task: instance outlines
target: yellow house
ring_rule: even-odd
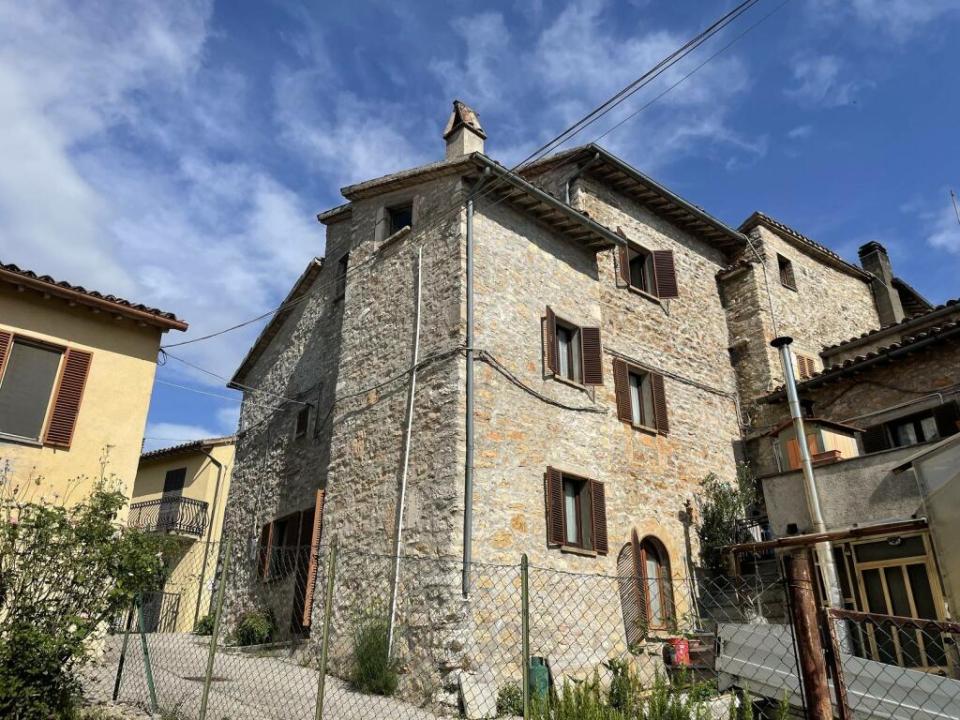
[[[151,532],[162,532],[177,540],[174,551],[166,558],[169,578],[163,590],[144,599],[144,615],[148,631],[191,632],[197,620],[208,613],[212,596],[213,579],[216,574],[224,512],[234,460],[235,436],[201,440],[145,453],[141,456],[130,508],[128,526]]]
[[[25,271],[14,265],[0,264],[0,486],[7,495],[15,491],[22,499],[40,499],[59,504],[73,504],[85,496],[100,477],[116,477],[129,498],[139,458],[162,334],[170,330],[186,330],[188,325],[173,314]]]

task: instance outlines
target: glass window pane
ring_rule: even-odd
[[[641,377],[630,372],[629,377],[630,390],[631,412],[631,418],[634,423],[639,424],[643,422],[641,411]]]
[[[901,424],[894,427],[894,433],[896,440],[898,446],[905,446],[912,445],[917,443],[917,437],[913,422],[910,422]]]
[[[575,546],[578,542],[578,521],[576,509],[577,488],[575,483],[571,481],[565,480],[563,484],[564,494],[564,505],[566,542]]]
[[[635,287],[646,291],[648,289],[646,279],[645,262],[646,256],[630,250],[631,259],[630,260],[630,284]]]
[[[14,341],[0,388],[0,432],[31,439],[40,439],[43,423],[52,393],[62,352]]]
[[[648,375],[644,375],[642,379],[642,415],[644,424],[651,427],[655,426],[655,417],[651,384]]]
[[[917,536],[899,538],[899,542],[892,544],[886,540],[860,544],[854,546],[857,560],[862,563],[880,561],[910,557],[924,557],[926,553],[922,538]]]
[[[914,616],[911,609],[902,565],[883,569],[892,607],[892,614],[903,617],[909,617]],[[916,667],[924,664],[920,651],[916,630],[904,628],[896,630],[903,657],[903,664],[908,667]]]
[[[582,381],[581,362],[581,350],[580,333],[578,329],[570,332],[570,352],[572,364],[570,378],[578,382]]]
[[[570,377],[570,372],[569,356],[570,352],[570,334],[569,329],[557,326],[557,333],[559,374],[564,377]]]
[[[592,499],[589,490],[589,482],[581,482],[577,484],[581,509],[580,518],[580,530],[582,537],[582,546],[587,549],[592,549]]]
[[[937,439],[939,436],[936,420],[932,415],[921,419],[920,422],[923,438],[924,441],[929,441]]]
[[[937,614],[925,564],[912,564],[907,566],[907,570],[918,618],[937,619]]]
[[[657,557],[648,548],[645,554],[646,559],[645,566],[645,580],[648,588],[649,614],[651,624],[657,626],[662,626],[664,622],[663,605],[663,601],[660,590],[660,567]]]

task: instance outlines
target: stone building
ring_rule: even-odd
[[[336,535],[342,554],[335,620],[359,602],[386,601],[395,581],[404,608],[418,607],[404,651],[419,661],[418,693],[442,700],[461,668],[478,664],[460,633],[478,622],[471,605],[475,569],[461,588],[460,567],[468,545],[472,563],[516,564],[524,553],[536,567],[607,576],[643,576],[624,590],[593,598],[595,616],[620,617],[618,632],[583,624],[550,641],[554,661],[583,673],[636,639],[640,627],[668,630],[690,602],[680,578],[691,575],[697,552],[687,508],[707,474],[734,482],[738,465],[776,415],[763,400],[782,383],[776,354],[767,346],[775,334],[792,333],[810,375],[820,369],[822,348],[879,327],[887,310],[877,299],[874,273],[847,263],[834,253],[759,212],[734,230],[596,145],[576,148],[512,171],[483,155],[485,133],[474,111],[456,101],[444,133],[445,160],[343,188],[346,203],[317,216],[326,229],[326,257],[310,264],[231,381],[245,394],[227,522],[243,567],[230,594],[233,608],[242,608],[259,578],[256,563],[273,546],[312,547]],[[403,556],[442,560],[397,578],[385,558],[394,554],[400,532]],[[316,565],[303,588],[305,615],[295,631],[309,630]],[[469,400],[467,366],[472,361],[475,378]],[[467,423],[468,399],[472,406],[472,438]],[[468,311],[476,318],[470,342]]]

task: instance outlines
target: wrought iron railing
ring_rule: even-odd
[[[208,502],[182,497],[169,497],[131,504],[128,523],[129,527],[146,531],[169,532],[177,532],[202,537],[206,526]]]

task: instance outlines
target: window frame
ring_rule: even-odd
[[[334,303],[344,299],[346,290],[347,281],[347,277],[349,270],[349,252],[345,252],[337,261],[337,272],[335,280],[335,290]]]
[[[657,293],[656,272],[653,252],[633,243],[629,243],[626,248],[626,265],[625,272],[628,288],[651,298],[659,302],[660,298]],[[637,284],[634,279],[633,262],[637,257],[642,257],[643,284]]]
[[[644,609],[648,628],[655,630],[668,630],[675,619],[673,591],[670,574],[671,567],[668,552],[664,544],[656,537],[652,535],[646,535],[639,541],[638,550],[639,555],[638,562],[641,573],[640,581],[643,587]],[[658,575],[656,579],[656,583],[660,593],[660,601],[662,620],[662,624],[654,624],[651,613],[650,594],[649,592],[652,582],[647,573],[647,560],[648,548],[652,549],[656,559]]]
[[[556,335],[554,339],[557,362],[557,372],[553,375],[557,379],[580,387],[584,386],[583,379],[583,358],[582,327],[556,315]],[[560,334],[561,329],[571,335],[566,355],[566,362],[572,375],[578,375],[574,377],[563,374],[562,369]]]
[[[309,432],[309,428],[311,412],[311,406],[308,404],[304,404],[297,413],[294,420],[294,429],[293,436],[295,440],[300,440],[307,436]]]
[[[414,220],[414,204],[412,199],[408,201],[385,207],[385,212],[387,224],[387,237],[391,237],[407,227],[413,228]],[[397,214],[409,212],[409,223],[398,227],[395,223]]]
[[[38,436],[34,437],[18,435],[0,430],[0,438],[13,442],[39,447],[43,447],[53,406],[58,395],[68,347],[19,333],[9,332],[10,338],[9,344],[4,361],[0,369],[0,388],[6,379],[10,367],[13,350],[17,343],[52,352],[58,353],[59,357],[52,385],[46,402]]]
[[[780,253],[776,253],[778,268],[778,275],[782,286],[793,291],[798,291],[797,287],[796,276],[792,261],[788,258]]]
[[[591,495],[592,491],[591,480],[580,476],[565,472],[561,470],[561,487],[564,497],[564,511],[563,515],[564,535],[564,543],[561,548],[573,549],[591,552],[597,552],[594,546],[593,527],[595,522],[593,504]],[[577,489],[574,498],[575,504],[574,513],[576,521],[576,541],[570,542],[568,534],[568,522],[566,504],[566,490],[568,483],[575,484]],[[585,520],[589,525],[589,542],[588,544],[585,529]],[[584,510],[584,499],[589,506]]]
[[[656,433],[656,412],[654,406],[654,401],[651,375],[650,371],[627,364],[627,372],[628,392],[631,405],[631,426],[638,429],[650,431]],[[630,380],[634,377],[638,377],[637,400],[637,413],[639,417],[633,417],[633,387]],[[648,396],[652,418],[645,418],[645,390]]]

